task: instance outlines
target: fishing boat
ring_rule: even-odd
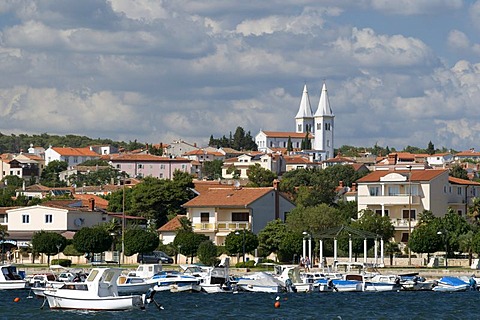
[[[17,271],[17,267],[11,264],[5,264],[0,266],[1,271],[0,274],[0,290],[9,289],[26,289],[27,281],[21,277]]]
[[[118,268],[93,268],[85,282],[73,283],[65,283],[62,287],[48,289],[44,291],[45,298],[51,309],[65,309],[88,310],[125,310],[144,307],[144,300],[141,295],[119,296],[117,282],[122,270]]]

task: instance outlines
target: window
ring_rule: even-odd
[[[9,215],[4,214],[0,215],[0,223],[8,223],[8,216]]]
[[[462,194],[462,188],[461,187],[457,187],[457,194],[460,195]]]
[[[317,123],[317,131],[321,130],[321,123]]]
[[[300,124],[298,124],[297,129],[298,132],[302,132],[302,125]]]
[[[396,196],[400,194],[399,186],[397,185],[392,185],[394,186],[389,186],[388,189],[388,195],[391,196]]]
[[[199,213],[201,214],[201,222],[204,223],[208,223],[209,221],[209,213],[207,212],[203,212]]]
[[[117,169],[121,169],[121,165],[119,164],[117,164],[116,167]]]
[[[382,210],[380,209],[376,209],[375,212],[377,215],[382,216]],[[388,209],[384,209],[385,216],[389,216],[389,211]]]
[[[64,161],[68,163],[69,163],[69,159],[70,160],[68,156],[66,156],[65,158],[64,156]]]
[[[380,187],[378,186],[371,186],[370,188],[369,186],[370,196],[380,196]]]
[[[249,213],[247,212],[232,212],[232,221],[249,221]]]
[[[160,167],[160,169],[165,169],[165,165],[163,164],[161,164]]]
[[[78,163],[78,157],[73,157],[73,161],[74,163]]]
[[[403,219],[408,219],[409,217],[408,213],[409,211],[408,209],[404,209],[403,211],[402,209],[402,215]],[[410,214],[410,218],[413,220],[417,219],[416,218],[416,210],[412,209]]]
[[[163,173],[160,173],[159,176],[159,178],[163,178]]]
[[[45,217],[45,222],[46,224],[53,223],[53,215],[51,214],[46,214]]]
[[[138,168],[141,169],[144,167],[143,164],[138,164]]]
[[[457,214],[460,216],[462,216],[462,210],[457,210]]]
[[[418,185],[411,185],[411,194],[410,191],[410,185],[408,185],[405,187],[406,193],[407,195],[418,196],[419,194],[418,190]]]
[[[22,217],[22,223],[27,224],[29,223],[29,215],[27,214],[23,214]]]
[[[330,140],[327,140],[327,147],[330,147]]]
[[[407,233],[402,233],[401,240],[401,242],[406,243],[408,242],[409,234]]]

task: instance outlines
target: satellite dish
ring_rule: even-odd
[[[79,227],[80,226],[83,224],[83,220],[79,218],[76,218],[74,221],[75,226]]]

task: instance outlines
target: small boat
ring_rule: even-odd
[[[314,282],[314,287],[317,288],[319,292],[359,292],[363,291],[364,286],[362,281],[353,280],[337,279],[321,279]]]
[[[47,289],[44,292],[45,297],[51,309],[99,310],[108,310],[112,311],[121,310],[125,310],[144,307],[144,299],[139,295],[119,296],[118,292],[117,281],[123,269],[115,268],[93,268],[85,282],[79,282],[65,283],[62,287]]]
[[[226,293],[235,291],[237,280],[229,276],[229,258],[224,258],[220,264],[215,267],[205,268],[207,271],[206,275],[203,275],[203,280],[200,284],[203,291],[207,293]]]
[[[155,275],[148,282],[154,282],[155,284],[153,288],[156,291],[170,291],[174,292],[197,291],[201,291],[200,279],[195,277],[195,276],[183,274],[177,271],[162,271]]]
[[[151,288],[156,284],[152,282],[148,282],[144,279],[140,277],[125,275],[120,275],[117,281],[118,292],[120,295],[139,294],[143,294],[147,292]]]
[[[466,291],[470,289],[470,284],[464,281],[457,277],[447,276],[445,276],[438,280],[435,285],[432,289],[433,291],[442,292],[453,292]]]
[[[11,264],[5,264],[0,266],[0,290],[9,289],[25,289],[27,285],[27,281],[21,277],[17,271],[17,267]]]
[[[36,274],[30,277],[27,281],[27,285],[30,289],[30,291],[38,297],[44,297],[44,291],[48,288],[59,288],[66,283],[62,281],[58,281],[57,277],[52,273],[45,273],[43,274]]]
[[[252,292],[277,293],[282,292],[286,290],[284,283],[276,278],[272,275],[268,273],[264,272],[257,272],[247,276],[238,278],[237,287],[240,290]]]
[[[423,277],[419,277],[418,273],[413,273],[415,274],[399,275],[402,288],[402,290],[409,291],[431,291],[435,284],[436,283],[432,280],[427,280]]]
[[[275,268],[275,276],[281,281],[285,284],[287,291],[292,292],[311,292],[313,288],[313,281],[308,281],[308,278],[302,277],[300,272],[301,268],[295,265],[277,265],[273,268]]]

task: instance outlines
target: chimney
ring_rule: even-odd
[[[275,219],[280,219],[279,210],[279,181],[280,180],[276,179],[273,181],[274,195],[274,207]]]
[[[95,209],[95,200],[93,198],[89,198],[91,199],[88,199],[89,203],[89,209],[90,211],[94,211]]]

